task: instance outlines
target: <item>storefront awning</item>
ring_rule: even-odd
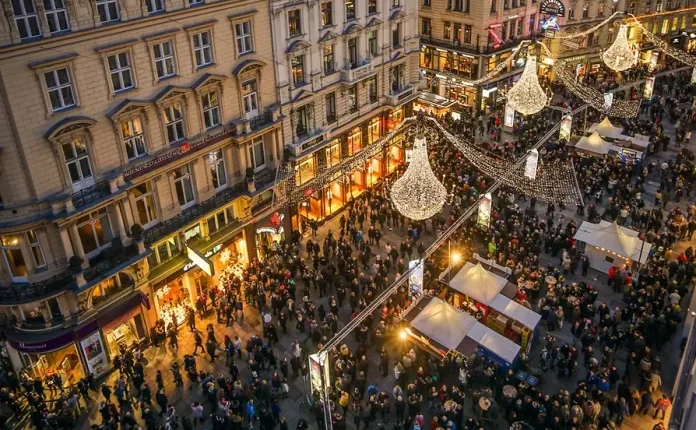
[[[45,353],[54,351],[62,348],[75,342],[76,339],[83,337],[98,329],[97,321],[94,321],[76,330],[72,329],[60,331],[53,331],[36,333],[32,332],[9,330],[4,331],[9,343],[15,350],[26,353]]]
[[[106,329],[110,327],[114,327],[130,319],[136,314],[140,312],[140,306],[143,302],[142,294],[137,290],[134,295],[127,299],[119,305],[108,309],[102,313],[97,319],[97,321],[101,327]]]
[[[425,92],[427,93],[421,93],[418,98],[417,101],[441,108],[449,108],[457,103],[453,100],[451,100],[436,94]]]

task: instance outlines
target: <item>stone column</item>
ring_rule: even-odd
[[[68,260],[74,255],[73,248],[71,242],[69,233],[67,227],[60,227],[59,231],[60,231],[61,242],[63,246],[63,248],[66,260]]]
[[[126,225],[125,225],[127,233],[129,233],[131,228],[135,222],[133,218],[131,202],[129,198],[123,198],[119,203],[123,210],[123,214],[125,214],[125,221]]]
[[[275,131],[270,132],[272,148],[271,149],[274,166],[278,164],[279,162],[278,154],[278,150],[276,144],[276,135]],[[264,135],[264,141],[266,140]]]
[[[75,254],[84,260],[83,267],[87,263],[86,258],[85,252],[80,239],[76,224],[71,224],[69,227],[69,231],[73,246]]]
[[[243,231],[243,236],[246,243],[247,252],[248,256],[248,260],[251,264],[251,262],[258,259],[258,257],[255,239],[255,228],[253,223],[246,226]]]
[[[118,203],[113,203],[108,209],[111,218],[116,225],[119,238],[120,238],[125,246],[128,239],[124,224],[122,215],[120,209],[119,211]]]

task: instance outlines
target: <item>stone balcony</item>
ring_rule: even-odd
[[[375,69],[370,60],[367,60],[362,62],[355,66],[347,65],[346,68],[341,70],[341,81],[349,84],[353,84],[372,76],[376,73]]]
[[[417,87],[410,85],[405,85],[404,87],[398,88],[393,89],[387,97],[387,102],[390,106],[395,107],[399,106],[405,103],[410,100],[410,98],[417,96]]]

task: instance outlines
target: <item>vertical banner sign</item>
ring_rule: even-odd
[[[605,93],[604,96],[604,104],[603,108],[605,113],[609,113],[611,109],[613,101],[614,94],[612,93]]]
[[[324,362],[318,354],[313,354],[309,356],[309,366],[310,374],[311,392],[313,393],[316,391],[320,393],[321,398],[324,399],[325,393],[322,378],[326,378]]]
[[[659,56],[659,52],[655,51],[653,51],[650,58],[648,70],[652,72],[655,68],[657,64]]]
[[[559,131],[559,140],[564,140],[567,142],[570,140],[572,124],[572,114],[567,114],[562,117],[560,126]]]
[[[418,296],[423,293],[424,259],[418,259],[416,260],[411,260],[409,263],[409,270],[414,269],[411,273],[409,280],[409,286],[411,295]]]
[[[532,149],[529,154],[526,161],[525,170],[525,177],[533,180],[536,178],[537,172],[538,161],[539,155],[537,149]]]
[[[490,221],[492,198],[490,193],[486,193],[479,204],[477,222],[478,225],[484,228],[488,228]]]
[[[643,98],[645,99],[649,99],[652,97],[655,79],[654,77],[648,77],[645,82],[645,85],[643,91]]]
[[[511,105],[507,104],[506,104],[505,108],[504,117],[504,126],[512,128],[514,125],[515,110],[514,109]]]
[[[696,84],[696,67],[695,67],[692,73],[691,80],[691,84]]]

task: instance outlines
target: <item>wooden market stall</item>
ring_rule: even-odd
[[[537,333],[541,316],[515,301],[518,288],[502,276],[485,269],[480,263],[474,264],[467,262],[464,266],[450,282],[451,302],[454,306],[461,308],[477,317],[480,322],[506,338],[520,345],[525,352],[529,352],[534,338]]]
[[[409,323],[409,327],[404,330],[407,339],[431,354],[441,357],[454,354],[468,357],[475,353],[482,355],[498,363],[506,369],[515,365],[521,347],[488,327],[476,321],[474,317],[452,306],[435,296],[422,296],[404,312],[402,320]]]

